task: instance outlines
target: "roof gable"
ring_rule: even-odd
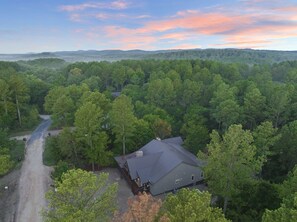
[[[131,179],[135,179],[139,177],[142,183],[150,182],[155,183],[160,179],[165,176],[176,167],[180,164],[183,163],[194,166],[201,166],[204,164],[196,158],[196,156],[186,150],[181,146],[183,140],[179,137],[175,137],[160,141],[161,140],[153,140],[144,146],[139,150],[143,152],[143,157],[136,157],[135,153],[128,155],[126,161],[128,166]],[[117,156],[116,160],[120,158]]]

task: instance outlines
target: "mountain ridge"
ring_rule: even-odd
[[[96,61],[116,61],[128,59],[165,59],[195,59],[212,60],[224,62],[247,63],[253,64],[264,63],[276,63],[284,61],[290,61],[297,60],[297,51],[262,50],[246,49],[236,49],[232,48],[220,49],[214,49],[210,48],[208,49],[176,49],[162,50],[148,51],[139,49],[129,50],[88,50],[66,51],[59,51],[35,53],[13,54],[0,54],[0,61],[8,61],[31,60],[43,58],[57,58],[62,59],[68,62],[76,62],[81,61],[85,62]]]

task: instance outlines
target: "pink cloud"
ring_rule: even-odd
[[[93,15],[95,18],[100,19],[107,19],[111,16],[109,14],[103,13],[97,13]]]
[[[160,37],[160,39],[167,39],[180,40],[184,40],[188,38],[189,38],[189,33],[185,32],[178,32],[174,33],[171,33],[165,34]]]
[[[58,8],[62,11],[72,12],[75,11],[80,11],[90,8],[99,8],[104,6],[100,3],[83,3],[85,4],[73,5],[63,5]]]
[[[173,49],[194,49],[201,48],[201,46],[199,45],[193,44],[189,44],[185,43],[185,44],[178,45],[174,47],[170,48]]]
[[[82,22],[83,20],[81,15],[76,13],[75,14],[71,14],[69,18],[71,21],[78,22]]]
[[[127,49],[136,48],[152,48],[156,45],[160,45],[160,41],[175,44],[181,48],[196,48],[200,45],[184,44],[185,40],[197,41],[199,38],[207,36],[215,36],[220,39],[220,43],[209,45],[214,46],[228,47],[233,46],[241,48],[247,47],[254,48],[264,47],[285,38],[293,37],[297,37],[297,6],[292,5],[288,6],[285,4],[281,7],[262,8],[259,4],[268,3],[268,0],[255,0],[251,1],[243,1],[239,7],[240,15],[230,8],[222,8],[209,12],[205,12],[194,10],[187,10],[178,12],[174,15],[166,19],[146,21],[142,21],[137,28],[131,28],[115,25],[111,25],[88,31],[88,37],[93,39],[104,38],[120,47]],[[95,16],[99,19],[107,18],[107,14],[98,14]],[[247,7],[247,2],[252,3],[258,7]],[[126,6],[116,2],[118,8]],[[278,0],[273,1],[275,4]]]
[[[111,3],[112,8],[120,9],[124,9],[128,7],[129,3],[128,5],[128,2],[121,0],[117,0],[119,1],[115,1]]]

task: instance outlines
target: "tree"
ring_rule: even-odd
[[[171,135],[171,125],[166,121],[159,118],[156,118],[152,126],[152,128],[155,134],[155,137],[157,137],[161,139],[165,139],[167,137]]]
[[[64,159],[68,161],[74,163],[72,164],[77,165],[79,161],[80,158],[79,158],[82,152],[82,148],[79,145],[76,137],[75,132],[68,127],[64,127],[62,131],[60,133],[57,138],[57,143],[59,148],[60,156]]]
[[[253,139],[252,134],[248,131],[243,130],[241,125],[231,125],[221,138],[217,131],[213,131],[210,136],[211,140],[207,147],[208,155],[203,156],[207,159],[207,164],[204,169],[205,177],[210,189],[214,194],[222,196],[224,199],[224,213],[226,212],[228,201],[235,195],[239,193],[241,185],[253,181],[254,175],[261,169],[262,161],[255,158],[256,152],[256,148],[253,144]]]
[[[297,185],[296,187],[297,181],[297,165],[296,165],[292,172],[289,173],[288,177],[289,178],[282,183],[279,188],[280,194],[280,196],[283,200],[281,207],[275,210],[266,210],[265,215],[264,213],[262,222],[276,222],[280,221],[289,222],[297,221]]]
[[[73,124],[74,114],[75,110],[75,106],[74,102],[70,97],[66,95],[63,95],[59,97],[54,104],[52,110],[53,113],[52,118],[54,122],[54,124],[65,126],[68,126]]]
[[[113,84],[117,90],[121,91],[123,87],[126,80],[127,80],[127,76],[126,67],[122,65],[116,64],[113,66],[115,67],[112,73],[112,78]]]
[[[145,193],[140,193],[136,196],[128,200],[128,207],[127,211],[122,214],[119,214],[114,217],[113,221],[116,222],[152,222],[156,221],[156,217],[157,217],[159,212],[162,205],[162,201],[160,199],[156,199],[151,196],[151,195],[144,192]],[[164,222],[169,220],[167,219],[169,218],[164,217],[160,220]]]
[[[280,186],[279,191],[280,189],[280,197],[284,199],[290,196],[291,194],[296,193],[297,193],[297,185],[296,187],[297,181],[297,164],[294,169],[290,172],[289,171],[288,177]]]
[[[29,89],[30,93],[30,104],[33,105],[37,106],[39,111],[43,111],[44,100],[49,90],[49,84],[45,82],[33,75],[28,75],[26,78],[26,83]]]
[[[263,215],[266,209],[272,210],[276,209],[280,207],[281,200],[279,196],[278,185],[270,183],[264,180],[260,180],[255,183],[250,184],[250,183],[245,184],[242,186],[239,194],[234,196],[233,197],[229,204],[228,210],[226,216],[233,221],[252,221],[254,222],[261,221]]]
[[[106,158],[107,160],[111,153],[106,151],[108,138],[105,132],[102,131],[103,114],[102,110],[95,105],[90,102],[87,102],[79,108],[75,114],[75,124],[77,137],[79,141],[83,143],[86,147],[84,153],[88,160],[92,163],[92,168],[94,172],[94,163],[103,164],[103,166],[106,162]]]
[[[266,210],[266,211],[263,216],[262,221],[263,222],[293,222],[297,221],[297,192],[295,192],[295,193],[291,195],[290,200],[288,200],[281,205],[281,207],[275,210]]]
[[[180,131],[185,138],[184,143],[185,147],[190,150],[190,151],[196,155],[197,154],[199,150],[204,150],[206,147],[206,145],[209,141],[209,131],[206,124],[207,120],[205,116],[206,112],[207,114],[207,109],[196,104],[189,107],[185,115],[184,114],[183,123],[184,123]]]
[[[290,100],[291,100],[289,91],[288,86],[284,85],[273,85],[269,87],[269,95],[266,96],[267,100],[268,112],[269,117],[273,122],[275,127],[277,127],[284,122],[285,117],[288,111],[288,107],[290,104]]]
[[[87,91],[81,96],[80,100],[80,104],[85,104],[83,103],[91,102],[91,103],[96,105],[96,107],[100,108],[103,112],[104,116],[105,115],[109,112],[111,107],[110,100],[102,93],[101,93],[98,91],[90,92],[92,91]]]
[[[211,204],[211,194],[207,192],[201,192],[195,189],[191,190],[186,188],[183,188],[176,193],[178,194],[169,194],[166,198],[163,204],[162,209],[162,215],[166,215],[170,220],[172,222],[200,222],[198,221],[219,222],[228,221],[224,216],[221,210],[222,209],[211,207],[210,202]]]
[[[217,89],[214,93],[213,97],[210,102],[212,109],[211,115],[216,121],[219,125],[219,128],[223,127],[224,130],[228,128],[231,124],[235,124],[238,120],[240,116],[241,110],[235,98],[235,93],[237,89],[236,88],[232,88],[228,85],[224,83],[220,83]]]
[[[51,190],[46,193],[46,198],[49,204],[47,209],[43,210],[43,215],[46,221],[50,222],[83,221],[109,221],[110,218],[115,209],[115,199],[117,191],[117,184],[108,184],[108,173],[101,173],[97,176],[90,172],[84,171],[80,169],[74,169],[68,171],[62,175],[61,181],[55,181],[56,191]]]
[[[147,96],[147,100],[152,104],[160,107],[165,109],[166,108],[172,107],[176,102],[175,103],[176,94],[172,80],[168,78],[164,78],[166,79],[161,79],[153,80],[153,81],[149,83],[148,87]]]
[[[185,123],[182,128],[181,131],[185,137],[185,142],[184,140],[185,147],[191,151],[192,153],[196,155],[200,149],[201,151],[205,149],[206,145],[209,141],[209,132],[205,125],[200,123],[196,123],[195,121],[190,121],[186,123]]]
[[[134,129],[134,123],[136,118],[135,117],[133,113],[133,106],[130,98],[124,95],[121,95],[114,100],[110,114],[111,123],[113,132],[116,136],[116,141],[122,143],[123,155],[127,154],[126,153],[126,142],[127,138],[131,137],[132,134]]]
[[[183,84],[183,86],[182,99],[181,97],[179,103],[185,106],[186,107],[190,106],[192,104],[199,104],[200,100],[201,100],[202,88],[202,84],[201,82],[197,82],[186,79]]]
[[[296,148],[297,138],[297,121],[293,121],[282,127],[280,131],[280,135],[281,135],[279,139],[271,149],[272,154],[270,155],[269,160],[265,164],[263,168],[263,177],[271,181],[278,182],[282,182],[286,178],[288,173],[294,168],[297,163],[297,152]]]
[[[66,93],[66,88],[64,87],[58,86],[60,87],[55,87],[51,89],[48,93],[45,98],[44,109],[47,112],[51,114],[53,113],[53,109],[54,105],[58,99],[59,97],[60,99],[61,95],[65,95]]]
[[[273,127],[272,122],[267,121],[262,123],[252,132],[254,139],[254,143],[257,149],[257,153],[256,155],[265,159],[268,157],[266,156],[271,156],[273,153],[271,149],[280,138],[281,135],[278,134],[278,129]]]
[[[154,138],[155,138],[154,133],[150,126],[148,122],[142,119],[137,119],[134,124],[134,129],[133,134],[129,143],[130,144],[132,144],[128,147],[133,148],[128,150],[129,152],[133,152],[135,151],[149,142]]]
[[[243,111],[246,118],[246,120],[249,124],[250,128],[253,128],[262,118],[263,120],[263,111],[265,107],[265,102],[266,98],[262,95],[260,91],[255,85],[252,85],[248,87],[244,96],[244,98]]]
[[[7,102],[9,98],[10,93],[11,93],[9,89],[9,86],[5,80],[0,79],[0,96],[1,102],[3,105],[5,112],[6,116],[8,113],[8,111]]]
[[[71,167],[68,163],[60,160],[54,168],[54,171],[52,171],[51,176],[52,179],[55,180],[60,181],[61,183],[62,175],[68,171]]]
[[[29,99],[28,88],[25,83],[23,79],[16,75],[13,75],[9,80],[9,84],[15,103],[17,111],[18,121],[19,121],[19,125],[22,126],[21,112],[21,108],[22,104],[23,103]]]

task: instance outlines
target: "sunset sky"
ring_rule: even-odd
[[[283,50],[297,50],[297,0],[227,0],[223,1],[215,0],[112,0],[110,1],[100,0],[0,0],[0,53],[19,53],[52,51],[120,49],[126,50],[133,49],[153,50],[166,49],[211,48],[245,48]]]

